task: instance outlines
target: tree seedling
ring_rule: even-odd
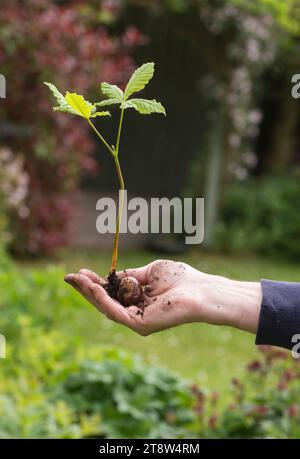
[[[117,216],[112,256],[111,268],[107,277],[107,282],[105,288],[109,295],[118,300],[125,306],[142,304],[143,290],[139,283],[132,277],[125,277],[120,281],[116,273],[118,254],[118,250],[120,227],[122,217],[124,192],[125,188],[123,176],[119,161],[120,143],[125,110],[131,108],[135,109],[139,113],[143,115],[148,115],[154,113],[158,113],[166,115],[165,109],[159,101],[140,98],[129,98],[134,94],[144,89],[154,75],[154,62],[144,64],[133,72],[124,91],[117,86],[105,82],[101,83],[101,89],[103,94],[106,98],[100,102],[92,103],[86,100],[83,96],[76,93],[66,92],[65,96],[51,83],[45,82],[55,98],[58,104],[52,110],[67,113],[81,117],[85,119],[113,158],[119,182],[120,194],[120,199]],[[112,105],[118,105],[120,109],[120,115],[118,128],[116,136],[116,140],[114,144],[110,144],[97,129],[92,120],[97,117],[110,116],[110,111],[101,111],[101,107],[108,107]]]

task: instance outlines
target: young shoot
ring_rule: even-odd
[[[105,98],[99,102],[93,103],[86,100],[83,96],[76,93],[66,92],[65,96],[51,83],[45,82],[56,100],[57,104],[52,110],[68,113],[84,118],[112,157],[114,161],[119,183],[120,193],[120,199],[117,216],[111,266],[110,274],[114,274],[117,267],[118,251],[120,224],[122,216],[124,191],[125,188],[123,176],[119,161],[120,145],[125,109],[135,109],[139,114],[146,115],[157,113],[166,115],[166,111],[162,104],[154,99],[150,100],[141,98],[131,97],[134,94],[144,89],[154,75],[154,62],[144,64],[135,70],[128,82],[124,91],[117,86],[106,82],[101,83],[101,90]],[[118,105],[120,110],[119,122],[115,142],[111,143],[105,139],[93,123],[93,119],[97,117],[110,116],[110,111],[101,111],[102,107],[108,107],[114,105]]]

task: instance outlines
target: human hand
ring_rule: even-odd
[[[126,276],[131,276],[137,279],[144,287],[144,299],[143,310],[136,306],[123,307],[120,303],[109,296],[103,287],[105,280],[100,278],[97,274],[87,269],[81,269],[78,274],[68,274],[64,280],[71,285],[101,312],[112,320],[127,326],[139,334],[145,336],[158,331],[186,323],[197,322],[205,322],[217,325],[229,325],[249,331],[256,332],[261,298],[260,284],[256,283],[232,281],[223,277],[210,275],[199,271],[184,263],[162,260],[157,260],[141,268],[131,269],[117,273],[120,279]]]

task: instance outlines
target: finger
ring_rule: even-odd
[[[122,279],[129,276],[133,277],[136,279],[143,285],[147,284],[149,281],[149,273],[151,264],[149,264],[139,268],[128,269],[121,271],[117,272],[118,279]]]
[[[67,274],[64,279],[66,283],[67,283],[70,285],[78,292],[88,301],[92,303],[92,299],[93,301],[91,294],[87,294],[83,292],[81,288],[76,284],[73,278],[75,274]]]
[[[64,280],[67,283],[82,294],[82,293],[79,287],[73,282],[73,278],[74,274],[72,273],[65,275]]]
[[[81,290],[85,295],[91,295],[91,288],[93,284],[93,283],[90,278],[83,274],[74,274],[72,278],[72,282],[76,284]]]
[[[132,326],[132,322],[125,308],[116,301],[112,299],[102,287],[98,284],[91,281],[88,277],[83,274],[73,274],[66,276],[65,280],[70,283],[101,312],[109,318],[114,321],[119,322],[123,324],[128,326]]]
[[[84,269],[80,269],[79,274],[82,274],[86,276],[94,283],[96,283],[103,286],[103,285],[107,282],[97,274],[91,270],[90,269],[82,268]]]
[[[131,328],[133,324],[131,318],[124,307],[119,303],[111,298],[104,289],[101,285],[93,283],[91,289],[95,301],[95,305],[99,311],[103,313],[112,320],[113,320],[128,326]]]

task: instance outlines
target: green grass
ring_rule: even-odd
[[[221,393],[224,401],[229,390],[232,377],[239,376],[248,362],[256,356],[258,351],[255,346],[255,336],[232,329],[223,327],[215,327],[202,324],[195,324],[182,326],[144,338],[137,335],[124,327],[109,321],[98,313],[94,308],[82,300],[82,308],[76,308],[67,317],[62,314],[57,325],[61,332],[79,336],[87,346],[97,343],[107,345],[113,345],[140,355],[145,362],[162,365],[174,370],[182,376],[199,383],[205,389],[215,390]],[[300,280],[298,266],[277,260],[270,260],[247,255],[237,257],[209,254],[204,252],[192,251],[187,255],[181,256],[180,260],[186,262],[203,271],[228,276],[232,278],[257,281],[263,278],[294,281]],[[88,267],[103,275],[107,272],[110,262],[110,253],[95,253],[80,251],[63,251],[55,264],[61,266],[67,272],[77,271],[82,267]],[[135,252],[121,253],[119,261],[119,269],[141,266],[161,256],[140,251]],[[45,265],[54,262],[38,262],[20,263],[23,269],[29,269],[33,267],[43,269]],[[72,288],[66,285],[66,289]]]

